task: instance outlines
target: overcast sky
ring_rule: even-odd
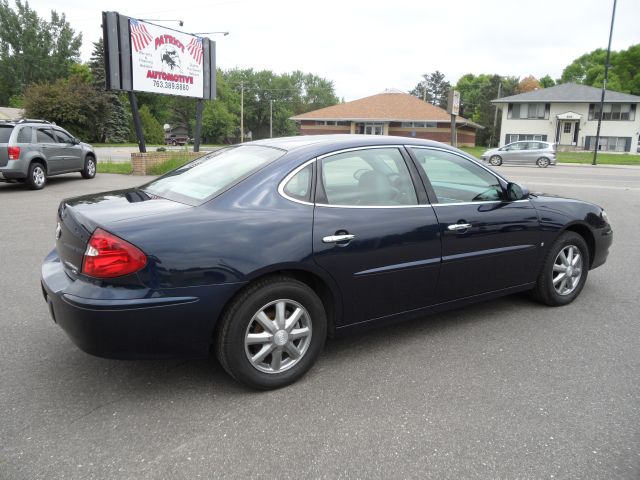
[[[229,36],[210,35],[217,43],[217,63],[223,70],[235,67],[273,70],[278,73],[300,70],[316,74],[334,81],[336,93],[347,101],[378,93],[387,88],[410,90],[420,81],[422,74],[440,70],[452,84],[464,73],[493,73],[523,77],[531,74],[538,78],[547,74],[557,79],[565,66],[582,54],[607,45],[613,0],[465,0],[433,1],[325,0],[318,2],[286,0],[210,0],[176,1],[148,0],[95,2],[84,0],[32,0],[28,3],[43,17],[49,18],[53,3],[58,13],[65,13],[72,27],[83,34],[82,60],[89,60],[93,43],[101,36],[101,11],[107,9],[140,19],[182,19],[185,25],[181,28],[175,23],[159,23],[188,32],[229,31]],[[612,48],[618,51],[640,42],[640,0],[618,0]]]

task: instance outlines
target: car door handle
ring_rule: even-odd
[[[322,240],[323,243],[336,243],[349,241],[355,238],[355,235],[349,234],[343,234],[339,235],[332,235],[323,237]]]
[[[468,224],[464,223],[466,224],[454,224],[447,226],[448,230],[452,231],[456,231],[465,230],[471,228],[472,224]]]

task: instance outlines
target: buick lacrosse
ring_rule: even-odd
[[[56,246],[42,264],[42,289],[52,317],[80,349],[95,355],[113,358],[144,358],[168,356],[207,356],[212,350],[228,373],[247,386],[260,389],[280,388],[300,378],[314,364],[328,336],[417,317],[520,291],[530,291],[534,298],[550,306],[568,305],[581,293],[589,271],[605,263],[613,234],[603,208],[583,201],[530,192],[461,151],[436,142],[388,136],[341,135],[292,137],[246,143],[212,152],[141,187],[78,197],[62,201],[57,212]]]

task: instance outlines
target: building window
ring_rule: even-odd
[[[402,128],[436,128],[437,126],[437,122],[431,121],[428,121],[424,122],[402,122],[401,125]]]
[[[617,104],[605,103],[603,107],[602,116],[602,120],[612,120],[635,121],[636,104],[629,104],[619,103]],[[600,115],[600,104],[590,104],[588,119],[591,120],[598,120]]]
[[[508,106],[508,112],[507,117],[510,119],[549,119],[550,103],[510,103]]]
[[[630,152],[631,143],[632,137],[599,137],[598,150],[602,151],[623,152]],[[593,149],[595,142],[595,136],[587,136],[584,149],[589,150]]]
[[[535,134],[506,134],[506,144],[511,143],[519,141],[531,140],[536,141],[547,141],[547,135]]]
[[[316,125],[323,126],[349,126],[351,122],[347,121],[332,121],[327,120],[323,121],[316,121]]]
[[[563,132],[566,133],[571,133],[572,125],[573,124],[569,122],[565,122],[563,125]]]

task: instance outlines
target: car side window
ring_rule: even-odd
[[[374,148],[351,151],[323,158],[320,164],[320,176],[328,204],[333,205],[356,206],[391,206],[414,205],[418,203],[415,189],[403,157],[397,148]]]
[[[23,126],[20,130],[18,134],[17,141],[17,143],[32,143],[32,127],[27,126]]]
[[[498,179],[488,171],[468,160],[455,154],[436,150],[412,148],[420,166],[424,171],[428,178],[436,195],[438,203],[455,203],[485,201],[501,201],[503,197],[503,191]]]
[[[310,164],[298,172],[292,177],[289,180],[284,186],[283,190],[286,195],[297,200],[310,202],[310,198],[313,164]]]
[[[38,128],[36,138],[37,143],[58,143],[57,139],[50,128]]]
[[[69,144],[73,143],[73,139],[70,135],[63,131],[55,129],[55,134],[57,135],[59,143],[62,143]]]

